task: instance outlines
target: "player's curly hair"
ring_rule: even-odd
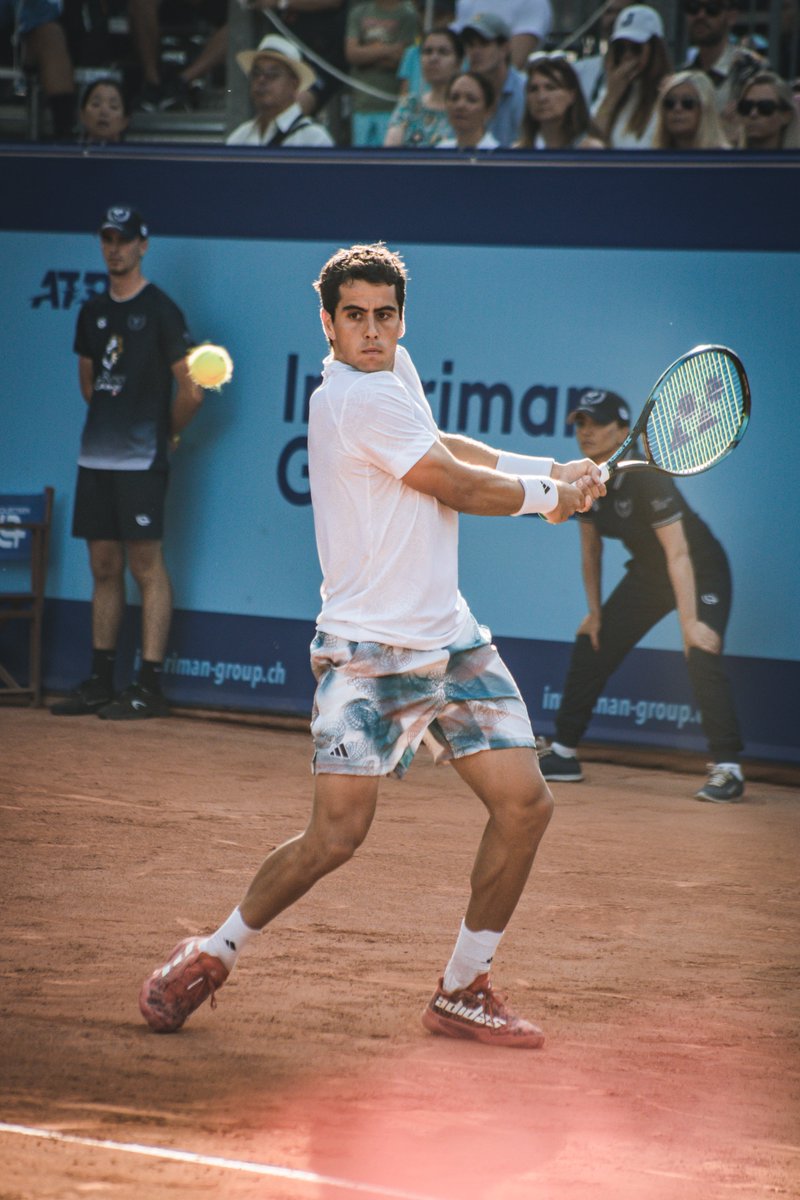
[[[333,319],[339,302],[341,285],[355,280],[361,280],[375,284],[386,284],[394,286],[400,317],[403,313],[408,275],[402,257],[389,249],[383,242],[368,244],[358,244],[340,249],[326,262],[313,286],[319,295],[322,307]]]

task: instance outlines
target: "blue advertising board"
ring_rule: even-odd
[[[309,712],[314,687],[306,656],[319,604],[319,579],[306,465],[307,406],[326,350],[312,280],[339,244],[382,238],[403,254],[410,272],[406,338],[440,426],[519,452],[574,458],[577,449],[566,416],[584,388],[605,386],[625,396],[635,413],[665,366],[699,342],[730,345],[746,363],[753,394],[753,420],[740,448],[713,471],[680,484],[684,495],[725,545],[733,568],[735,598],[726,647],[751,755],[800,762],[800,735],[788,716],[800,684],[800,534],[791,518],[791,470],[798,448],[789,321],[800,261],[798,221],[750,221],[767,188],[775,214],[797,211],[800,159],[753,164],[731,155],[686,162],[655,161],[651,155],[588,155],[582,160],[452,162],[443,155],[366,159],[357,155],[97,154],[57,151],[12,155],[20,189],[0,198],[0,318],[5,335],[1,488],[31,490],[48,482],[57,488],[48,600],[46,685],[61,690],[85,675],[88,658],[90,583],[85,546],[68,535],[82,412],[72,340],[80,303],[106,283],[95,230],[107,203],[132,202],[143,210],[153,230],[144,271],[182,307],[194,337],[227,345],[235,364],[233,379],[220,394],[210,393],[172,460],[166,553],[176,592],[176,609],[165,668],[165,686],[177,703],[299,714]],[[461,585],[474,613],[491,627],[522,687],[538,732],[550,733],[574,632],[585,612],[576,528],[537,521],[467,518],[461,520]],[[608,684],[589,732],[595,740],[701,749],[704,744],[684,665],[677,619],[671,615],[650,633]],[[624,570],[624,552],[612,543],[603,557],[606,591]],[[138,651],[136,611],[127,627],[123,670],[129,673]],[[42,188],[63,197],[55,212]]]

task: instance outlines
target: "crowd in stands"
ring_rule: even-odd
[[[473,150],[514,149],[527,154],[543,150],[775,150],[800,148],[800,17],[795,0],[759,0],[767,27],[770,4],[781,3],[781,39],[768,45],[734,0],[676,0],[677,31],[665,32],[663,0],[647,4],[601,0],[580,34],[554,33],[560,0],[120,0],[128,54],[112,53],[103,26],[110,0],[0,0],[0,36],[16,69],[34,72],[47,113],[45,137],[91,145],[122,142],[140,114],[191,110],[208,79],[217,78],[225,95],[230,16],[228,2],[255,11],[264,28],[258,44],[234,57],[247,80],[250,110],[224,140],[235,146],[333,146]],[[162,48],[164,11],[177,4],[195,25],[194,52],[178,71],[165,76]],[[80,83],[75,69],[88,49],[90,71]]]

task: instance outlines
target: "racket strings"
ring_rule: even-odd
[[[656,465],[674,474],[685,475],[704,470],[724,455],[736,441],[744,424],[745,410],[743,388],[739,374],[730,358],[715,350],[706,350],[676,365],[663,381],[647,421],[646,436],[649,454]]]

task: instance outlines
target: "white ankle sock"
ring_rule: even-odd
[[[572,758],[576,757],[577,749],[568,747],[558,742],[553,741],[550,747],[551,751],[562,757],[568,758]]]
[[[216,931],[201,941],[201,946],[207,953],[220,959],[229,971],[232,969],[240,953],[249,940],[257,935],[260,931],[252,928],[245,923],[237,907]]]
[[[494,955],[502,936],[502,932],[469,930],[462,920],[460,931],[450,960],[444,974],[443,986],[445,991],[450,992],[466,987],[478,976],[489,972]]]
[[[720,762],[715,764],[716,768],[724,770],[732,774],[741,781],[744,781],[743,772],[740,763],[730,762]]]

